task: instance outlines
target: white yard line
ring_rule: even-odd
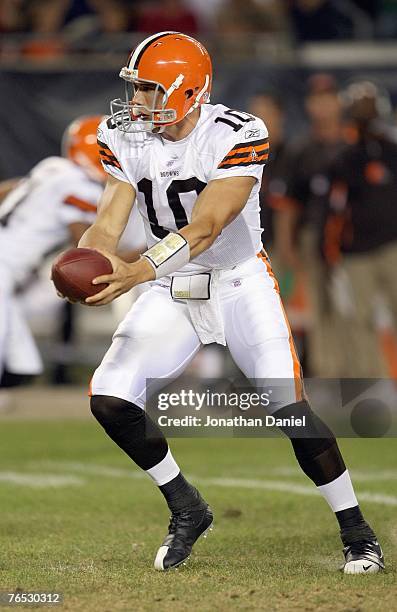
[[[397,480],[397,470],[374,470],[366,471],[351,469],[349,472],[353,480],[357,482],[364,482]],[[279,476],[296,477],[302,475],[302,473],[298,468],[287,466],[274,468],[270,470],[266,470],[267,474],[274,476]]]
[[[148,479],[147,475],[143,472],[134,469],[120,468],[116,468],[104,465],[88,463],[64,461],[34,461],[26,465],[30,469],[53,469],[68,470],[80,473],[84,475],[92,475],[108,477],[121,478]]]
[[[377,503],[390,506],[397,506],[397,497],[385,494],[368,492],[357,490],[357,496],[360,501],[364,501],[373,503]]]
[[[36,474],[13,472],[0,472],[0,482],[4,482],[27,487],[38,488],[60,487],[71,486],[82,486],[85,482],[85,480],[79,477],[72,475],[48,474]]]
[[[216,477],[202,477],[194,475],[185,475],[191,480],[198,484],[229,488],[235,488],[274,491],[310,496],[319,496],[320,494],[316,488],[312,485],[298,484],[294,482],[274,480]],[[39,462],[30,465],[33,466],[41,466],[46,465],[53,469],[57,467],[71,471],[75,471],[85,475],[93,475],[102,477],[134,479],[147,479],[146,474],[142,472],[120,468],[114,468],[97,464],[86,464],[79,462],[53,462],[43,463]],[[397,506],[397,496],[380,493],[376,493],[363,490],[358,490],[357,495],[360,500],[371,503],[376,503],[391,506]],[[268,470],[268,474],[280,474],[280,468],[273,470]],[[375,478],[376,472],[372,472],[370,480]],[[300,471],[296,470],[293,474],[298,475]],[[390,472],[390,474],[395,474],[395,472]]]

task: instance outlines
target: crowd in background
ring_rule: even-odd
[[[308,132],[297,140],[287,134],[284,125],[284,103],[272,92],[260,92],[250,100],[250,110],[264,119],[268,126],[271,144],[271,153],[262,188],[262,224],[265,229],[263,242],[271,252],[282,295],[307,374],[325,377],[397,377],[397,284],[395,274],[397,266],[397,138],[389,99],[386,93],[368,81],[353,82],[342,93],[331,75],[317,74],[309,78],[304,104],[309,123]]]
[[[225,35],[249,35],[253,33],[285,33],[295,42],[373,38],[391,38],[397,34],[397,3],[393,0],[2,0],[0,7],[0,32],[30,32],[46,35],[62,32],[76,36],[95,32],[110,33],[131,31],[148,33],[165,30],[174,30],[203,35],[210,32]]]

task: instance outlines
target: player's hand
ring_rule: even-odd
[[[94,285],[104,283],[109,285],[100,292],[93,296],[87,298],[84,303],[91,306],[101,306],[109,303],[135,286],[144,282],[155,279],[155,273],[149,262],[144,257],[132,264],[127,263],[115,255],[104,250],[95,249],[111,261],[113,270],[113,274],[99,276],[92,281]]]

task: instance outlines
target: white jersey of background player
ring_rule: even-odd
[[[63,157],[50,157],[38,163],[23,180],[4,183],[8,193],[0,204],[0,268],[4,286],[0,294],[0,380],[3,367],[10,373],[31,375],[40,373],[42,368],[41,360],[26,320],[26,312],[38,310],[37,300],[47,302],[48,289],[53,293],[50,283],[37,287],[36,283],[29,285],[32,273],[38,269],[46,256],[71,242],[76,244],[84,231],[95,219],[99,199],[102,194],[106,175],[99,159],[96,132],[102,116],[92,116],[77,118],[65,131],[62,143]],[[136,252],[141,252],[146,243],[142,224],[136,213],[128,225],[121,240],[120,247],[125,255],[132,258]]]
[[[102,116],[79,118],[66,129],[63,141],[64,157],[50,157],[38,163],[29,174],[10,191],[0,205],[0,275],[3,283],[0,292],[0,379],[4,367],[8,372],[20,374],[37,374],[42,370],[41,360],[29,328],[21,311],[15,291],[25,289],[33,272],[38,269],[46,256],[70,242],[77,242],[83,232],[95,219],[97,204],[103,191],[104,173],[99,161],[96,140],[96,131]]]
[[[194,542],[212,525],[212,511],[195,488],[183,477],[160,428],[144,410],[147,397],[183,371],[204,343],[226,343],[238,368],[260,388],[270,384],[276,390],[268,410],[285,419],[306,418],[304,435],[293,427],[282,427],[290,438],[301,468],[313,480],[332,508],[340,524],[345,556],[345,573],[377,572],[383,565],[383,556],[374,534],[362,517],[347,470],[332,432],[312,411],[303,393],[300,368],[275,281],[265,253],[261,253],[258,192],[268,146],[266,128],[260,119],[217,105],[208,105],[212,71],[209,54],[198,41],[179,33],[162,32],[146,39],[134,51],[120,74],[132,88],[124,100],[112,101],[112,119],[100,125],[99,142],[102,161],[110,175],[95,223],[84,235],[78,245],[102,250],[112,263],[113,273],[93,280],[108,283],[106,288],[85,302],[91,305],[104,305],[141,282],[153,280],[151,288],[139,298],[117,329],[112,344],[92,379],[91,411],[111,438],[156,482],[172,513],[168,534],[156,554],[155,567],[160,571],[179,565],[189,556]],[[118,240],[128,220],[135,201],[144,220],[149,248],[137,263],[127,264],[115,256]]]

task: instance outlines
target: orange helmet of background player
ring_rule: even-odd
[[[111,102],[111,112],[116,125],[123,131],[163,131],[165,127],[179,122],[200,105],[209,101],[212,82],[212,68],[210,56],[204,46],[192,37],[176,32],[161,32],[145,39],[130,55],[127,66],[121,69],[120,75],[127,83],[125,100],[118,99]],[[133,94],[127,84],[151,86],[154,90],[154,104],[157,108],[140,107],[145,110],[144,116],[136,113],[136,104],[132,103]]]
[[[100,161],[98,145],[97,144],[97,130],[99,125],[103,119],[103,115],[85,116],[75,119],[67,128],[64,133],[62,140],[62,154],[84,168],[88,174],[97,180],[103,180],[107,177]]]

